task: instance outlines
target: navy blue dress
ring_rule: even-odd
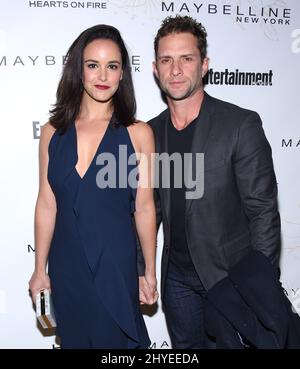
[[[127,128],[122,126],[114,127],[110,121],[90,166],[84,176],[80,177],[75,167],[78,160],[76,127],[74,123],[62,136],[56,130],[49,144],[48,180],[56,198],[57,208],[56,223],[49,254],[49,274],[51,281],[52,296],[57,320],[57,335],[60,336],[63,348],[148,348],[150,342],[142,315],[140,311],[138,286],[136,238],[132,220],[136,190],[123,183],[119,183],[118,167],[136,175],[136,164],[130,159],[129,163],[119,155],[120,150],[126,153],[126,159],[135,153]],[[99,188],[96,181],[97,177],[103,176],[107,163],[99,154],[106,153],[104,159],[111,160],[114,156],[117,171],[115,188]],[[103,178],[114,182],[114,178],[108,174]]]

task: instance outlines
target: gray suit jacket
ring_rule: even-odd
[[[277,207],[277,185],[273,167],[271,149],[263,131],[261,119],[257,113],[253,112],[214,98],[205,93],[200,113],[196,125],[191,149],[192,153],[204,153],[204,193],[202,198],[186,200],[185,216],[182,220],[185,224],[186,234],[189,250],[198,275],[207,290],[227,275],[228,269],[238,262],[252,249],[260,250],[277,266],[279,258],[280,246],[280,219]],[[164,244],[162,258],[161,293],[163,298],[170,248],[170,242],[172,229],[170,223],[170,189],[164,188],[157,188],[155,192],[158,225],[163,221]],[[156,153],[168,152],[167,128],[170,117],[168,109],[149,122],[155,133]]]

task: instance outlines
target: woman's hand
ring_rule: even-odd
[[[32,276],[29,282],[29,288],[31,295],[32,300],[35,306],[36,298],[37,294],[42,290],[45,289],[49,290],[51,293],[50,280],[50,279],[47,273],[43,272],[37,272],[35,271],[32,275]]]
[[[146,273],[145,276],[139,277],[139,289],[140,303],[142,304],[146,304],[151,305],[156,303],[158,299],[159,295],[157,291],[157,283],[155,275]]]

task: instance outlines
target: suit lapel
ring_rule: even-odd
[[[200,112],[196,123],[191,151],[192,157],[196,157],[196,153],[204,153],[208,141],[212,126],[212,120],[210,119],[213,112],[214,104],[214,99],[210,97],[207,93],[205,93]],[[170,116],[169,110],[166,111],[161,120],[156,136],[156,150],[159,154],[164,153],[168,153],[168,127]],[[170,196],[170,188],[164,188],[161,185],[161,178],[160,179],[161,204],[164,208],[168,223],[170,227],[170,215],[171,211]],[[193,200],[187,199],[186,202],[186,215],[190,210]],[[195,174],[196,166],[189,167],[188,176],[191,176],[190,169],[192,172],[192,178],[196,178]],[[165,174],[160,172],[160,177]]]
[[[161,153],[168,153],[168,126],[170,118],[170,115],[168,109],[167,111],[162,122],[162,124],[161,135],[157,136],[159,137],[159,143],[158,152]],[[170,215],[171,211],[170,196],[171,196],[170,192],[170,188],[166,188],[160,185],[162,196],[161,196],[165,210],[168,223],[170,226]],[[165,174],[160,172],[160,177],[161,175],[160,181],[161,183],[162,178]]]
[[[193,160],[192,159],[193,166],[189,165],[187,173],[188,178],[196,179],[196,167],[195,163],[196,153],[205,153],[205,151],[211,130],[212,126],[212,120],[210,119],[213,109],[214,102],[212,98],[205,92],[204,97],[198,118],[196,124],[192,143],[192,147],[191,151]],[[193,199],[186,199],[186,214],[188,214],[192,205]]]

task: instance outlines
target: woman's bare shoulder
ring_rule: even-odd
[[[153,151],[154,151],[154,137],[152,129],[149,124],[146,123],[142,121],[137,121],[137,122],[129,126],[128,129],[130,136],[136,152]]]
[[[131,131],[134,136],[143,140],[152,139],[153,137],[153,132],[151,127],[149,124],[142,121],[138,121],[128,127],[129,131]]]
[[[52,122],[46,122],[41,128],[40,142],[42,146],[47,146],[48,148],[48,145],[52,137],[56,130],[51,123]]]

